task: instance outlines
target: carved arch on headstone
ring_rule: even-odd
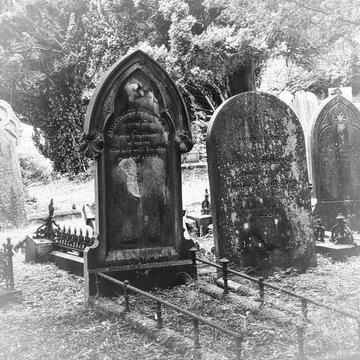
[[[84,125],[84,132],[86,137],[93,133],[92,138],[101,137],[103,136],[106,123],[110,116],[116,112],[116,96],[120,90],[119,87],[126,79],[137,73],[142,73],[151,81],[156,84],[161,84],[158,87],[160,98],[159,114],[169,119],[175,131],[175,140],[178,145],[181,152],[186,152],[191,150],[192,146],[189,117],[186,105],[180,92],[173,81],[162,67],[149,56],[140,50],[136,51],[116,62],[104,75],[97,86],[91,98],[86,115]]]

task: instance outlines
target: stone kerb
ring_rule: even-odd
[[[312,121],[310,133],[311,151],[311,165],[314,196],[317,200],[316,210],[324,226],[328,231],[334,225],[337,214],[342,213],[347,219],[348,225],[353,230],[360,230],[360,163],[359,159],[360,153],[360,113],[356,106],[340,94],[329,98],[322,103]]]
[[[310,208],[310,192],[308,180],[304,136],[300,123],[293,111],[281,100],[270,94],[250,92],[234,96],[221,105],[213,115],[207,133],[207,149],[216,254],[220,257],[225,257],[245,268],[257,268],[259,272],[267,273],[293,266],[305,269],[316,264],[315,247],[311,229]]]

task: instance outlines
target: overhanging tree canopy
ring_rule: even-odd
[[[141,48],[161,63],[175,80],[183,93],[195,124],[201,123],[228,97],[236,93],[254,89],[261,79],[260,74],[269,58],[281,56],[311,73],[314,66],[318,69],[323,57],[334,51],[334,44],[346,44],[350,60],[341,64],[343,70],[335,80],[350,81],[354,78],[352,71],[358,67],[358,46],[356,34],[360,24],[360,0],[349,0],[339,1],[287,0],[114,0],[93,1],[79,0],[19,0],[3,6],[0,16],[0,87],[1,97],[10,102],[19,115],[38,129],[35,137],[40,150],[53,161],[57,171],[75,173],[86,168],[87,162],[77,150],[85,111],[88,100],[100,76],[117,60],[131,49]],[[327,77],[326,65],[322,74]]]

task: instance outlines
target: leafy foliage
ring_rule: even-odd
[[[21,0],[0,5],[0,95],[10,102],[23,121],[36,125],[35,140],[43,154],[53,160],[55,170],[73,173],[86,170],[89,162],[77,151],[87,104],[94,88],[102,75],[113,63],[132,49],[141,48],[161,63],[180,87],[189,108],[197,138],[201,138],[206,130],[206,122],[218,106],[230,96],[243,91],[254,90],[259,84],[268,60],[277,57],[282,58],[294,70],[282,86],[295,89],[301,86],[313,89],[319,93],[329,85],[355,85],[359,75],[359,45],[356,33],[360,25],[359,0],[345,0],[340,4],[335,0],[322,1],[274,0],[137,0],[76,1],[63,0]]]

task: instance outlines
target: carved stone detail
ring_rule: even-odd
[[[104,140],[102,134],[101,134],[97,132],[91,132],[89,133],[84,135],[81,141],[80,146],[80,151],[83,152],[86,157],[91,158],[93,159],[97,157],[103,152],[104,148]]]
[[[191,138],[191,134],[187,131],[182,130],[175,135],[175,142],[176,144],[179,148],[181,153],[189,152],[192,148],[193,146],[193,142]]]

